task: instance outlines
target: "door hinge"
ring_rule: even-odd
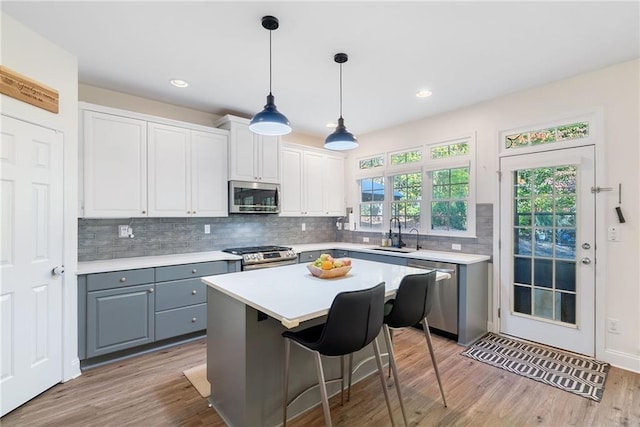
[[[498,318],[501,318],[501,310],[502,309],[498,308],[498,312],[497,315],[498,313]]]
[[[498,181],[500,182],[502,177],[502,172],[500,171],[496,171],[496,173],[498,177]]]

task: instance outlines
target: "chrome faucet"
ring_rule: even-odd
[[[419,234],[419,230],[415,228],[413,228],[408,232],[410,233],[414,231],[416,231],[417,235],[416,236],[416,250],[420,250],[421,248],[421,246],[419,244],[419,239],[420,235]]]
[[[394,220],[397,222],[398,230],[398,242],[396,246],[396,247],[401,248],[407,245],[402,241],[401,228],[401,223],[399,218],[397,217],[392,217],[390,220],[390,238],[391,236],[391,232]]]

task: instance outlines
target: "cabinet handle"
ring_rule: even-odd
[[[196,290],[192,290],[192,295],[196,295],[197,293],[197,291]]]
[[[146,214],[146,210],[142,210],[142,214]]]
[[[192,323],[196,323],[197,319],[196,317],[193,317],[191,320]]]
[[[122,277],[118,280],[122,283],[126,282],[126,277]]]
[[[192,272],[193,274],[197,273],[197,269],[193,269]]]
[[[149,293],[153,293],[154,292],[154,288],[150,288],[149,291]]]
[[[191,213],[193,214],[196,214],[197,212],[195,210]]]
[[[187,214],[191,214],[191,211],[187,211]]]

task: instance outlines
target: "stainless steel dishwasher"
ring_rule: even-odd
[[[430,328],[433,332],[458,341],[458,265],[454,264],[432,261],[409,259],[407,266],[412,267],[433,270],[450,274],[451,278],[446,280],[437,281],[436,284],[432,307],[427,319]]]

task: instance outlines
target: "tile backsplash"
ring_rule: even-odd
[[[338,240],[336,218],[320,217],[290,218],[273,215],[251,215],[247,214],[216,218],[138,218],[131,220],[127,219],[78,219],[78,258],[79,262],[142,256],[162,255],[220,250],[225,248],[274,244],[278,245],[328,242]],[[118,225],[128,225],[132,227],[134,238],[118,238]],[[210,225],[210,234],[204,234],[206,224]],[[306,230],[302,232],[302,223]]]
[[[363,243],[363,237],[369,237],[371,244],[380,244],[381,232],[343,231],[336,230],[336,217],[280,217],[276,215],[230,215],[229,217],[211,218],[166,218],[108,219],[78,219],[78,261],[86,261],[220,250],[225,248],[274,244],[278,245],[316,243],[339,241],[357,243]],[[452,243],[461,244],[461,252],[492,256],[493,246],[493,204],[478,204],[476,210],[477,238],[465,238],[440,237],[420,235],[420,244],[425,249],[447,251],[452,251]],[[130,225],[135,238],[118,238],[118,225]],[[409,246],[415,246],[415,233],[410,235],[403,235],[403,241]],[[210,234],[204,234],[206,224],[210,225]],[[304,223],[306,231],[301,231]]]

